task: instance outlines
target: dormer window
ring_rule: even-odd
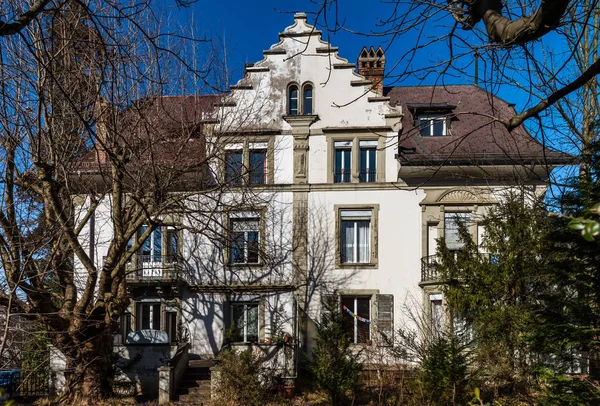
[[[425,114],[417,116],[418,126],[421,136],[447,136],[447,119],[446,115],[442,114]]]
[[[292,84],[288,86],[287,114],[291,116],[304,115],[314,115],[314,89],[312,84],[308,83],[304,83],[301,88],[297,84]]]
[[[298,86],[294,85],[291,85],[288,90],[288,114],[292,116],[298,115],[299,114],[298,91]]]

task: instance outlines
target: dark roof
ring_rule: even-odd
[[[404,116],[402,121],[403,127],[399,142],[400,149],[414,153],[401,154],[403,165],[414,165],[418,166],[439,164],[454,165],[511,164],[534,163],[553,165],[565,164],[573,162],[573,156],[552,150],[535,140],[522,126],[508,132],[504,125],[494,119],[507,119],[516,114],[512,105],[474,85],[457,85],[443,86],[418,86],[386,88],[383,93],[389,97],[392,105],[402,105]],[[448,115],[450,122],[448,136],[432,137],[422,137],[415,125],[415,119],[419,111],[435,111],[436,109]]]
[[[166,96],[142,99],[133,103],[124,110],[106,118],[106,126],[108,131],[131,152],[132,163],[136,162],[140,165],[152,164],[170,166],[175,161],[181,169],[186,168],[191,169],[202,163],[205,156],[205,150],[203,132],[203,125],[213,122],[211,117],[221,96],[215,95],[198,95],[196,96]],[[106,157],[102,154],[101,147],[91,149],[76,165],[74,169],[96,171],[106,164]],[[184,148],[181,143],[182,139],[188,140]],[[97,137],[102,137],[99,125]]]

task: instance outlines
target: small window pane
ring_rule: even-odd
[[[152,329],[156,330],[160,330],[161,322],[160,324],[161,318],[161,308],[160,304],[156,304],[152,305]]]
[[[439,118],[433,120],[433,136],[441,136],[445,135],[444,132],[444,120]]]
[[[355,230],[355,221],[346,221],[342,220],[341,223],[341,262],[344,263],[355,262],[354,253],[354,248],[355,240],[354,236]]]
[[[298,90],[297,86],[291,86],[289,89],[288,111],[290,115],[298,115]]]
[[[243,263],[247,261],[245,261],[244,248],[245,244],[244,237],[244,232],[232,232],[232,238],[231,259],[232,263]]]
[[[419,129],[421,136],[430,136],[431,134],[430,120],[422,118],[418,120],[419,125]]]
[[[153,235],[153,257],[154,255],[153,261],[156,262],[161,262],[162,246],[162,231],[161,227],[158,227],[154,230]]]
[[[348,334],[354,343],[354,318],[352,314],[354,311],[354,297],[343,296],[341,299],[343,320],[342,323],[343,330]]]
[[[250,231],[246,234],[248,235],[248,263],[259,263],[259,235],[258,231]]]
[[[243,156],[242,151],[226,151],[225,174],[225,181],[233,185],[239,185],[242,183],[243,165]]]
[[[308,115],[314,114],[313,113],[313,91],[312,86],[308,85],[304,87],[303,112],[303,114]]]
[[[266,162],[266,151],[262,150],[257,151],[250,151],[249,161],[250,167],[250,173],[249,180],[250,184],[265,184]]]
[[[254,342],[258,342],[258,305],[254,305],[248,304],[247,307],[247,322],[246,337],[245,341]]]
[[[366,343],[370,338],[370,298],[357,298],[356,300],[357,306],[356,313],[358,317],[356,318],[357,324],[357,343]]]

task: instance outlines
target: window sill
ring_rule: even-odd
[[[232,268],[251,267],[255,268],[258,267],[263,267],[264,265],[264,263],[261,262],[257,263],[229,263],[226,265]]]
[[[366,268],[377,268],[378,264],[379,263],[336,263],[337,267],[341,269]]]

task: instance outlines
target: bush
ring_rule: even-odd
[[[472,397],[472,390],[470,390],[470,378],[468,361],[464,345],[455,337],[441,337],[429,344],[422,355],[422,360],[418,375],[418,379],[422,389],[422,393],[429,403],[436,405],[465,405]]]
[[[548,378],[542,394],[539,400],[539,404],[550,406],[585,406],[600,405],[600,388],[597,383],[578,377],[571,377],[564,375],[553,375]]]
[[[348,394],[354,390],[358,384],[361,365],[357,360],[358,355],[354,353],[350,347],[352,342],[350,336],[344,331],[342,323],[342,315],[338,306],[337,300],[333,299],[324,304],[324,310],[321,322],[318,326],[315,347],[313,351],[313,360],[310,365],[312,377],[316,385],[327,394],[333,406],[348,405]]]
[[[216,384],[214,406],[231,406],[236,405],[257,406],[261,406],[265,404],[266,385],[263,376],[263,360],[256,356],[250,351],[223,350],[217,358],[218,372],[219,376],[216,380]]]

